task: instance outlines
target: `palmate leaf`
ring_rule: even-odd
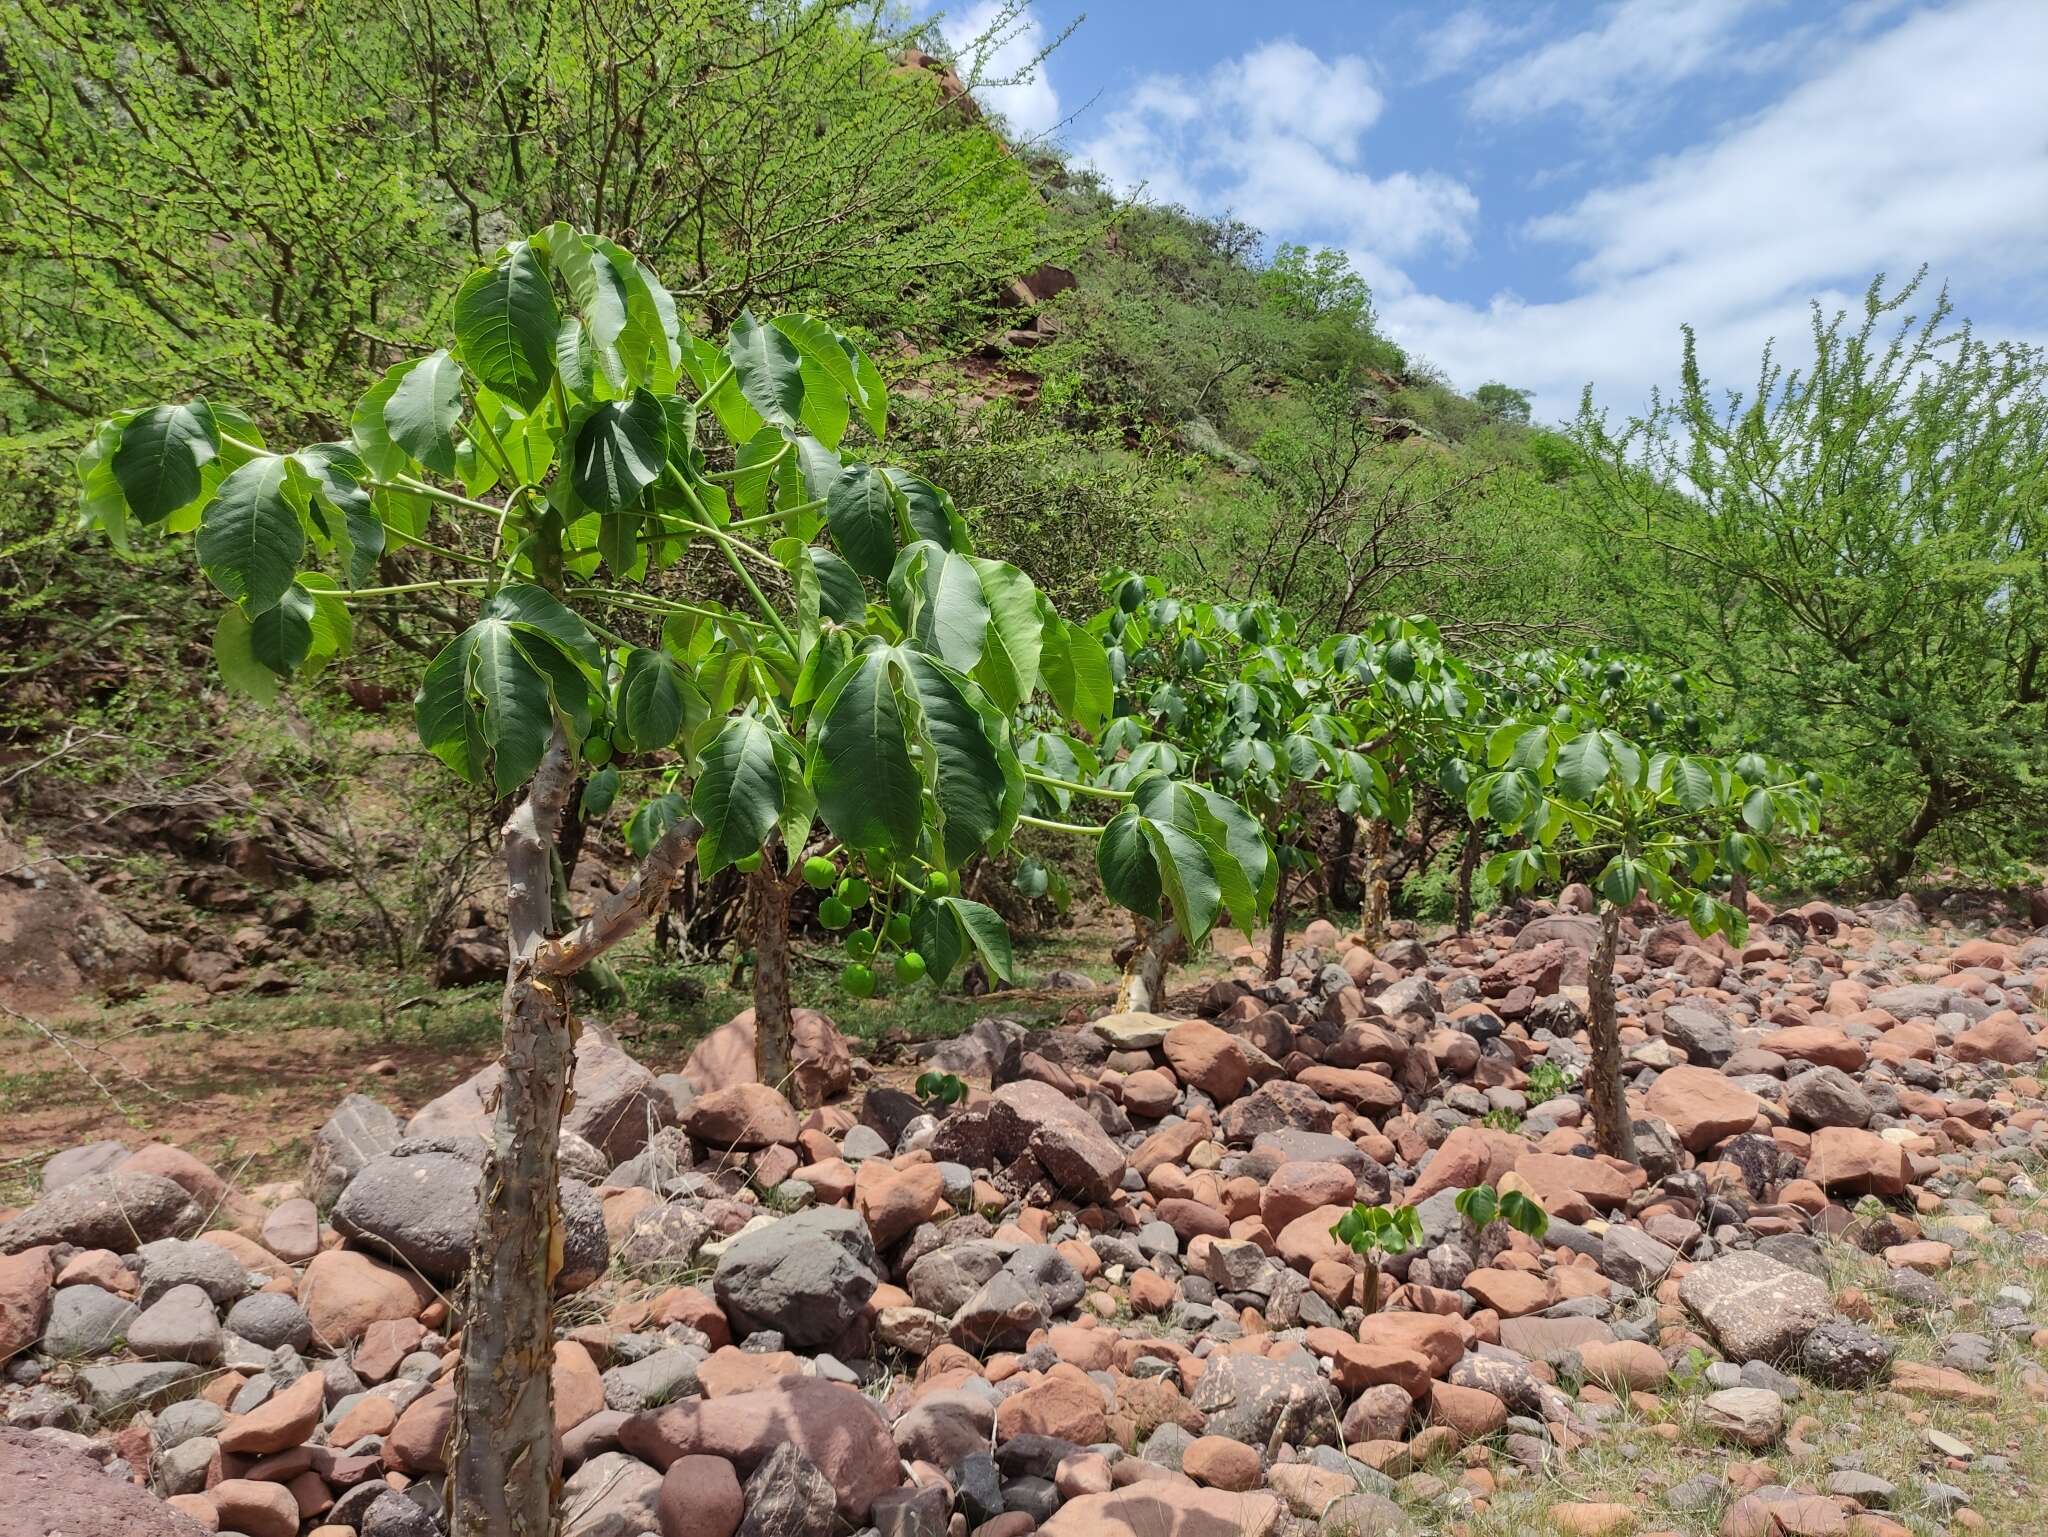
[[[838,418],[842,431],[848,409],[858,412],[877,438],[881,436],[879,403],[870,405],[859,365],[859,355],[845,338],[812,314],[796,313],[777,317],[769,324],[791,342],[799,354],[805,370],[804,395],[807,415],[814,406],[815,381],[823,380],[839,397]],[[837,447],[838,436],[819,432],[818,436],[830,446]]]
[[[196,539],[196,552],[204,573],[229,597],[240,602],[253,618],[275,606],[291,586],[305,547],[305,536],[298,517],[285,495],[289,461],[283,456],[265,454],[244,464],[228,475],[204,509]]]
[[[1163,887],[1156,857],[1144,831],[1144,818],[1134,809],[1126,809],[1110,820],[1097,844],[1097,872],[1105,894],[1119,905],[1146,918],[1159,919]]]
[[[628,400],[605,402],[592,411],[578,431],[573,457],[572,478],[575,493],[587,506],[606,513],[619,513],[638,506],[644,492],[661,474],[667,454],[667,418],[659,400],[645,389],[637,389]]]
[[[968,559],[921,540],[905,549],[890,573],[888,585],[895,616],[914,645],[934,655],[958,672],[969,672],[981,662],[990,621],[990,612],[978,574]]]
[[[938,832],[937,844],[947,868],[959,866],[986,844],[1004,824],[1005,775],[1000,758],[969,695],[970,685],[955,672],[921,652],[897,652],[907,698],[915,705],[910,717],[917,727],[927,784]]]
[[[749,311],[743,310],[732,326],[725,351],[732,364],[735,380],[743,397],[763,421],[793,432],[799,425],[804,391],[800,353],[790,338],[772,326],[762,326]]]
[[[1102,734],[1114,705],[1114,685],[1109,658],[1099,639],[1079,626],[1063,622],[1041,594],[1038,602],[1041,625],[1040,671],[1044,683],[1063,717],[1095,736]]]
[[[905,719],[892,676],[891,652],[879,647],[861,654],[830,684],[814,708],[808,774],[823,819],[834,835],[853,849],[909,853],[916,851],[924,818],[922,778],[911,759]]]
[[[696,854],[705,876],[716,873],[743,855],[760,849],[779,823],[783,810],[783,783],[773,731],[751,715],[732,716],[706,749],[693,791],[691,810],[704,829]]]
[[[382,426],[389,443],[429,470],[453,478],[457,465],[454,429],[462,413],[462,368],[445,348],[416,361],[401,365],[385,377],[392,384],[382,407]],[[365,460],[374,466],[378,460],[358,438]]]
[[[983,653],[979,662],[970,670],[996,707],[1006,713],[1013,713],[1036,689],[1043,646],[1043,624],[1037,590],[1029,577],[1015,566],[993,560],[970,558],[988,615]]]
[[[184,404],[158,405],[136,415],[123,426],[110,460],[111,472],[134,519],[144,525],[159,523],[194,500],[202,490],[202,468],[216,456],[218,441],[213,415],[203,400]]]
[[[289,586],[277,603],[251,618],[250,643],[251,653],[259,663],[280,676],[289,676],[305,661],[313,645],[314,600],[305,588],[295,582]]]
[[[693,715],[700,720],[707,709],[691,680],[673,658],[661,651],[636,647],[628,653],[619,689],[617,722],[631,751],[650,752],[674,743]]]
[[[858,575],[879,581],[888,578],[897,556],[895,493],[885,475],[869,465],[847,465],[840,471],[826,495],[825,519],[840,554]]]
[[[231,605],[222,614],[214,634],[213,653],[223,679],[233,691],[247,696],[264,705],[275,703],[278,691],[277,674],[256,658],[253,650],[251,621],[240,605]]]
[[[967,553],[969,542],[966,527],[949,494],[919,476],[897,468],[889,468],[882,472],[903,499],[903,514],[913,538],[930,540],[945,549]]]
[[[546,606],[556,601],[536,588],[508,588],[493,596],[478,621],[449,643],[428,667],[416,700],[416,721],[422,744],[465,780],[490,783],[498,794],[508,794],[530,777],[546,749],[558,715],[574,737],[588,727],[589,683],[582,658],[565,648],[562,635],[573,641],[582,626],[565,609],[554,615]]]
[[[560,316],[550,278],[527,241],[514,242],[494,266],[474,272],[457,291],[452,319],[465,364],[486,387],[528,411],[532,409],[549,393]]]

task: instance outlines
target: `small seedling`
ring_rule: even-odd
[[[1334,1225],[1330,1232],[1365,1260],[1365,1311],[1370,1314],[1379,1310],[1380,1266],[1387,1257],[1405,1252],[1420,1245],[1424,1234],[1417,1213],[1413,1207],[1368,1206],[1359,1202]]]
[[[1547,1232],[1549,1221],[1548,1213],[1536,1200],[1517,1190],[1497,1191],[1492,1185],[1480,1185],[1462,1190],[1454,1199],[1454,1207],[1466,1222],[1483,1254],[1490,1255],[1504,1246],[1505,1238],[1500,1226],[1522,1232],[1540,1242]]]
[[[926,1072],[916,1080],[915,1089],[919,1097],[927,1101],[935,1101],[950,1106],[964,1099],[968,1091],[967,1085],[958,1077],[950,1073]]]
[[[1514,1111],[1505,1107],[1490,1110],[1481,1117],[1480,1124],[1486,1128],[1510,1132],[1518,1132],[1522,1124],[1522,1117]]]
[[[1527,1096],[1532,1104],[1541,1104],[1569,1092],[1578,1082],[1578,1072],[1543,1058],[1530,1063],[1527,1072]]]

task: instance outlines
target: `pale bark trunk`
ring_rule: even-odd
[[[694,850],[702,828],[689,818],[666,832],[628,885],[562,939],[548,937],[554,914],[554,838],[573,777],[573,750],[558,728],[522,802],[504,828],[510,959],[503,1005],[502,1072],[481,1188],[477,1233],[464,1299],[451,1470],[450,1531],[453,1537],[552,1537],[558,1480],[553,1451],[551,1300],[562,1251],[558,1199],[558,1138],[572,1075],[575,1024],[569,997],[573,976],[647,921]]]
[[[547,939],[553,915],[553,841],[574,772],[571,748],[560,729],[504,831],[510,955],[503,1005],[502,1073],[482,1183],[476,1241],[469,1272],[457,1381],[451,1510],[453,1537],[550,1537],[558,1481],[553,1458],[551,1289],[561,1256],[557,1190],[558,1135],[573,1054],[569,977],[540,975],[534,958]]]
[[[1459,862],[1455,917],[1456,931],[1461,935],[1469,933],[1472,927],[1473,911],[1472,887],[1482,843],[1481,827],[1475,823],[1468,832]]]
[[[774,859],[765,855],[760,866],[747,877],[750,926],[754,951],[753,995],[756,1033],[755,1062],[758,1081],[776,1088],[794,1103],[800,1100],[794,1081],[791,1051],[792,1019],[789,971],[788,917],[789,893],[776,870]]]
[[[1390,857],[1390,825],[1383,817],[1367,818],[1366,827],[1367,840],[1363,897],[1362,926],[1367,947],[1376,951],[1386,940],[1389,917],[1390,895],[1388,869]]]
[[[1601,934],[1589,975],[1591,1061],[1588,1088],[1598,1150],[1631,1163],[1635,1162],[1635,1144],[1623,1084],[1613,972],[1621,922],[1621,911],[1610,904],[1603,910]]]
[[[1139,943],[1126,966],[1119,988],[1116,1005],[1117,1011],[1156,1012],[1164,998],[1166,974],[1171,961],[1184,947],[1178,921],[1170,919],[1155,928],[1142,918],[1137,919]]]
[[[1265,972],[1267,980],[1275,980],[1280,976],[1285,950],[1290,882],[1286,873],[1282,871],[1277,881],[1270,922]]]

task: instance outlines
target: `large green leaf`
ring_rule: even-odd
[[[620,685],[618,724],[625,734],[632,751],[647,752],[671,746],[684,727],[690,711],[692,686],[680,666],[666,652],[636,647],[627,656]]]
[[[1696,758],[1681,757],[1674,762],[1671,772],[1671,784],[1680,806],[1687,811],[1697,811],[1711,804],[1716,796],[1713,772]]]
[[[457,467],[454,430],[462,412],[462,369],[445,348],[394,371],[398,376],[383,407],[383,424],[390,442],[427,469],[452,477]],[[376,462],[367,450],[365,461]]]
[[[889,650],[875,647],[853,660],[829,686],[815,708],[808,773],[823,819],[839,839],[855,849],[907,853],[915,852],[925,815],[923,780],[911,758],[906,722],[897,696]]]
[[[552,283],[527,242],[514,242],[496,265],[474,272],[461,286],[454,301],[453,322],[465,363],[485,386],[529,411],[548,394],[554,367],[554,352],[560,320]]]
[[[252,644],[252,626],[248,615],[237,605],[231,605],[222,614],[214,635],[213,652],[223,678],[232,690],[252,698],[264,706],[274,703],[277,696],[277,674],[256,658]]]
[[[1609,776],[1610,762],[1605,745],[1597,732],[1587,731],[1565,743],[1558,752],[1556,766],[1556,783],[1559,793],[1568,800],[1583,802],[1591,798]]]
[[[742,395],[765,422],[792,431],[797,427],[802,406],[803,388],[800,353],[791,339],[772,326],[762,326],[749,311],[743,310],[731,327],[726,350]]]
[[[948,897],[939,900],[957,922],[985,966],[998,981],[1006,984],[1011,980],[1013,971],[1013,953],[1009,934],[1001,918],[991,909],[982,904],[957,897]]]
[[[202,492],[202,468],[214,458],[218,447],[213,415],[203,400],[186,404],[159,405],[136,415],[123,426],[111,459],[111,470],[132,515],[143,524],[156,524],[194,500]]]
[[[251,617],[250,651],[261,664],[281,676],[289,676],[305,661],[313,646],[314,597],[303,587],[294,582],[273,607]]]
[[[1063,716],[1092,734],[1101,735],[1114,705],[1114,683],[1107,653],[1099,640],[1080,626],[1064,623],[1041,594],[1039,605],[1042,638],[1040,664],[1043,681]]]
[[[1144,832],[1144,819],[1136,810],[1126,809],[1110,820],[1097,844],[1097,870],[1104,892],[1119,905],[1142,916],[1156,919],[1160,916],[1161,879],[1156,859]]]
[[[638,389],[628,400],[607,402],[597,407],[584,422],[577,436],[573,461],[573,484],[577,495],[589,507],[616,514],[638,505],[645,489],[661,475],[667,449],[667,419],[659,400],[645,389]]]
[[[957,674],[923,653],[899,652],[909,690],[917,704],[926,773],[946,865],[958,867],[990,840],[1002,825],[1005,778],[1000,758],[967,691],[970,686]]]
[[[393,395],[416,365],[409,361],[389,368],[360,399],[350,418],[350,440],[372,474],[386,481],[412,468],[411,457],[393,439],[387,425],[386,412]]]
[[[553,728],[552,698],[547,677],[519,641],[514,627],[498,619],[480,619],[467,633],[473,638],[468,683],[469,693],[481,718],[481,732],[491,756],[494,787],[499,795],[511,793],[529,778],[543,756]]]
[[[798,313],[776,317],[770,324],[794,345],[803,360],[831,383],[853,408],[867,416],[868,406],[856,359],[845,340],[823,321],[810,314]]]
[[[241,602],[253,617],[273,608],[291,585],[306,542],[298,517],[284,494],[289,461],[283,456],[265,454],[237,468],[222,483],[214,498],[206,505],[196,539],[196,551],[203,570],[226,595]]]
[[[1198,945],[1214,927],[1223,906],[1223,889],[1204,839],[1180,827],[1146,818],[1141,825],[1160,872],[1161,882],[1189,945]]]
[[[880,581],[888,578],[897,555],[895,495],[886,477],[871,465],[857,464],[844,467],[827,494],[826,520],[841,555],[859,575]]]
[[[344,575],[349,587],[366,585],[375,572],[377,560],[385,546],[385,530],[371,496],[358,482],[367,474],[367,466],[349,446],[337,443],[315,444],[291,456],[294,463],[310,477],[319,505],[324,509],[332,541],[341,553]]]
[[[1002,712],[1011,713],[1030,697],[1037,685],[1043,644],[1043,628],[1037,591],[1030,578],[1015,566],[993,560],[970,558],[989,614],[983,656],[973,670],[976,680]]]
[[[897,619],[913,643],[962,673],[971,671],[981,660],[991,615],[977,573],[968,559],[922,540],[906,549],[890,574],[889,588]]]
[[[905,518],[913,538],[929,540],[946,549],[966,553],[968,544],[966,527],[949,494],[921,477],[901,469],[891,468],[884,472],[890,482],[903,498]]]
[[[838,554],[822,547],[811,547],[810,556],[819,586],[821,616],[840,624],[851,624],[860,621],[865,612],[866,594],[856,573]]]
[[[682,821],[687,812],[683,798],[679,793],[671,791],[652,798],[638,807],[628,821],[625,834],[629,851],[637,858],[644,858],[669,828]]]
[[[943,900],[935,899],[918,904],[912,911],[912,942],[927,963],[927,976],[934,985],[942,984],[951,974],[964,951],[966,940],[960,920]]]
[[[428,666],[415,700],[416,727],[423,746],[466,782],[481,783],[488,770],[488,752],[482,737],[480,718],[472,707],[468,689],[469,668],[473,647],[467,630],[446,645]]]
[[[500,589],[483,604],[482,617],[501,620],[540,632],[571,656],[587,675],[596,678],[602,660],[598,642],[578,616],[543,588],[530,583],[512,583]]]
[[[693,792],[691,810],[704,829],[696,854],[705,875],[713,874],[743,855],[760,849],[781,818],[783,784],[772,731],[755,717],[744,715],[731,717],[706,749]]]

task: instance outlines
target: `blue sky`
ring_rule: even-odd
[[[981,62],[984,76],[1001,79],[1075,18],[1086,17],[1032,79],[977,92],[1019,135],[1044,136],[1142,197],[1245,218],[1269,237],[1343,248],[1372,284],[1383,328],[1466,390],[1493,378],[1534,390],[1539,420],[1568,416],[1588,382],[1602,403],[1627,413],[1676,373],[1681,322],[1698,327],[1705,370],[1719,385],[1747,386],[1768,337],[1796,361],[1814,297],[1830,308],[1853,303],[1877,270],[1904,278],[1924,262],[1983,334],[2048,344],[2048,0],[1576,0],[1572,3],[1423,3],[1419,0],[1039,0]],[[943,26],[964,50],[994,12],[993,0],[954,1]]]

